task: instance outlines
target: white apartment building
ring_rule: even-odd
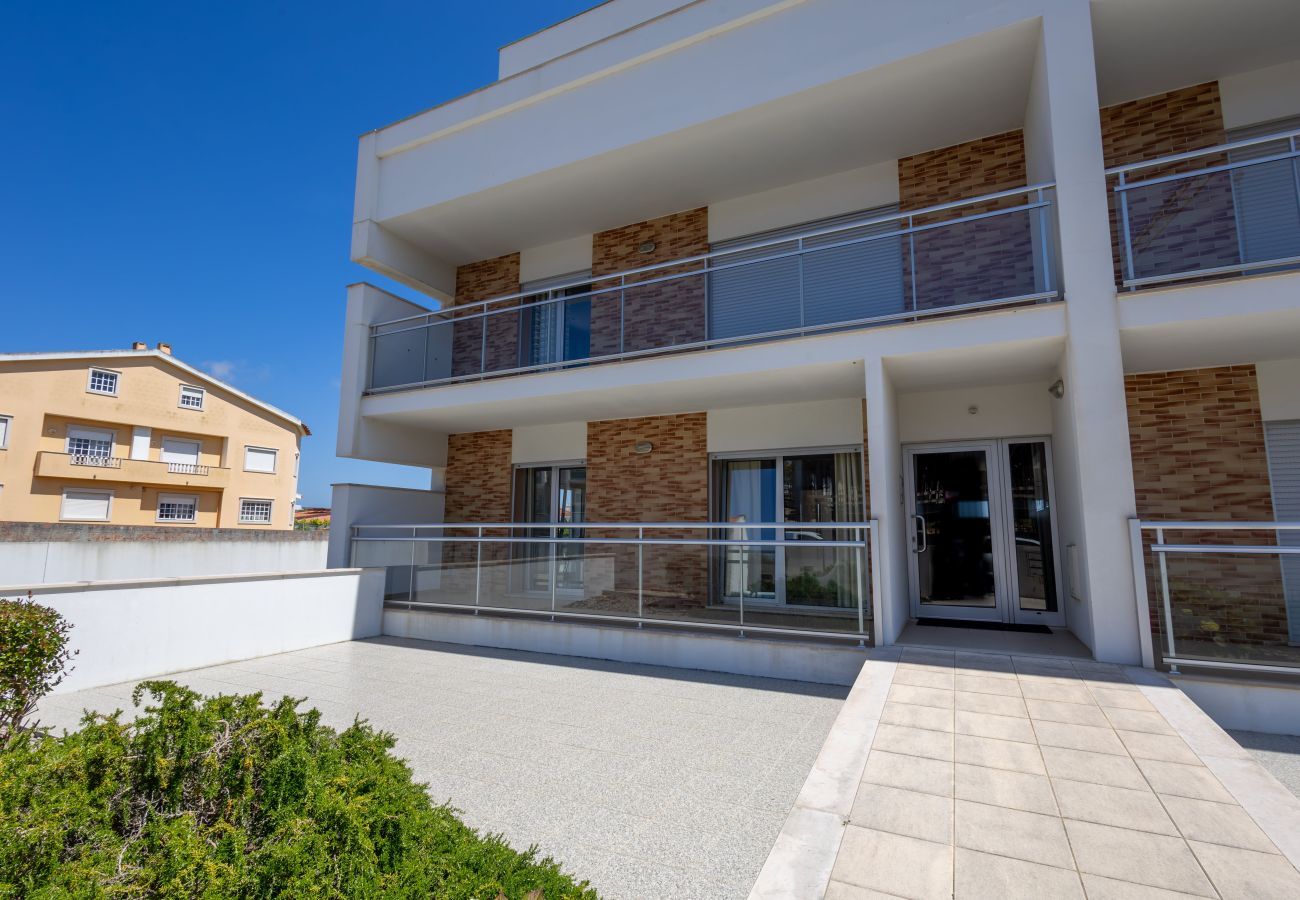
[[[364,283],[349,286],[338,454],[431,469],[429,491],[336,487],[332,563],[389,566],[388,601],[401,608],[488,613],[630,628],[661,625],[888,645],[963,622],[1023,641],[1042,631],[1044,652],[1077,640],[1095,659],[1251,677],[1300,675],[1300,78],[1300,4],[1286,0],[613,0],[500,49],[498,81],[361,137],[351,257],[420,293],[417,303]]]

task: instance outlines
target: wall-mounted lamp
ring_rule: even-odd
[[[653,444],[648,441],[642,441],[634,444],[634,453],[643,455],[651,453],[653,449]]]
[[[1058,379],[1047,388],[1050,395],[1057,399],[1062,399],[1064,392],[1064,385],[1063,380]]]
[[[649,254],[654,252],[657,248],[657,243],[651,239],[650,241],[646,241],[639,244],[637,249],[640,254]]]

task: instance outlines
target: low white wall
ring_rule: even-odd
[[[326,567],[327,544],[326,540],[246,541],[70,541],[0,542],[0,584],[41,584],[167,577],[182,577],[261,572],[317,570]]]
[[[31,593],[33,600],[56,610],[71,623],[70,646],[77,652],[71,673],[55,692],[61,693],[380,634],[384,572],[377,569],[350,569],[69,584],[49,584],[0,588],[0,597]]]
[[[1290,735],[1300,735],[1300,688],[1274,682],[1244,680],[1235,678],[1191,675],[1170,675],[1170,679],[1215,721],[1221,728]]]
[[[330,568],[344,568],[351,564],[351,527],[357,525],[433,523],[443,522],[445,496],[442,490],[424,490],[357,484],[334,484],[331,507],[331,525],[327,563]]]

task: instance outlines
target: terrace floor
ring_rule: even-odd
[[[608,898],[744,898],[749,892],[847,694],[848,688],[388,638],[338,644],[189,671],[168,677],[206,694],[261,691],[270,696],[293,695],[320,709],[327,724],[345,728],[357,714],[398,736],[396,752],[405,758],[436,801],[449,801],[474,828],[501,833],[517,849],[534,843]],[[83,710],[130,709],[131,683],[48,697],[39,709],[42,724],[73,728]]]

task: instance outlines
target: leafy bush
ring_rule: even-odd
[[[24,722],[33,711],[38,701],[62,681],[68,664],[73,654],[67,648],[70,625],[57,611],[32,601],[28,598],[0,599],[0,748],[6,747],[24,727]]]
[[[307,531],[328,530],[330,526],[330,519],[326,518],[310,518],[295,521],[294,526],[295,530],[302,531]]]
[[[136,687],[135,704],[146,690],[155,701],[135,723],[123,723],[119,716],[85,715],[80,730],[57,738],[31,733],[20,735],[0,757],[0,897],[268,897],[297,898],[407,897],[494,900],[498,897],[595,900],[595,891],[566,877],[551,859],[538,860],[534,849],[519,854],[494,836],[480,837],[444,806],[434,806],[405,763],[389,754],[396,740],[360,721],[340,733],[320,724],[318,711],[299,712],[292,697],[266,707],[259,694],[206,698],[168,681],[149,681]]]

